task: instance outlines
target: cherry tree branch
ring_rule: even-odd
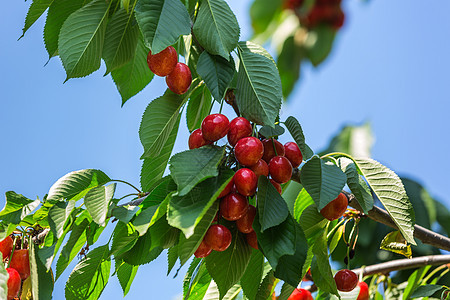
[[[414,225],[414,237],[424,243],[443,250],[450,251],[450,238],[437,233],[423,227],[419,225]],[[368,212],[367,216],[371,219],[375,221],[383,224],[390,227],[398,230],[398,228],[388,213],[383,209],[374,205],[373,209]],[[354,195],[345,191],[342,191],[347,197],[350,206],[360,211],[363,211],[356,198]],[[297,168],[293,170],[292,178],[291,179],[296,182],[301,183],[300,176],[300,172]]]

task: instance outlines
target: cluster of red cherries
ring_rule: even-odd
[[[224,114],[212,114],[205,117],[200,128],[193,131],[190,136],[188,142],[190,150],[211,144],[226,136],[230,145],[234,148],[234,156],[239,167],[232,179],[218,196],[220,203],[219,216],[229,221],[236,221],[236,225],[239,231],[245,234],[248,244],[258,250],[257,238],[252,226],[256,213],[256,208],[249,204],[248,197],[255,195],[259,176],[271,176],[270,181],[281,195],[281,184],[290,181],[292,174],[292,169],[298,167],[303,159],[302,154],[296,143],[290,141],[284,145],[274,139],[265,139],[261,140],[253,136],[253,128],[250,122],[242,117],[237,117],[230,122]],[[205,257],[213,251],[225,251],[231,243],[232,236],[228,228],[219,224],[212,224],[208,230],[202,242],[194,255],[198,257]]]
[[[155,74],[162,77],[166,77],[166,83],[169,89],[173,92],[180,95],[185,93],[189,88],[191,84],[192,80],[192,76],[189,67],[185,64],[178,61],[178,54],[176,50],[171,46],[154,55],[150,50],[147,57],[147,63],[151,71]]]
[[[29,253],[28,249],[14,249],[14,242],[11,235],[0,241],[0,251],[2,254],[3,259],[3,263],[7,262],[9,266],[6,269],[9,276],[7,283],[7,300],[11,300],[18,296],[21,286],[21,281],[24,280],[30,276],[30,272]]]
[[[320,24],[324,24],[330,26],[336,30],[342,27],[344,23],[345,16],[340,5],[342,0],[316,0],[314,5],[306,16],[299,15],[300,20],[301,24],[309,28],[313,28]],[[298,14],[297,11],[303,4],[305,0],[287,0],[285,3],[285,7],[294,11]]]

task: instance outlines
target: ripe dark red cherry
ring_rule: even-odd
[[[190,134],[188,142],[189,148],[190,149],[194,149],[199,148],[206,145],[211,144],[212,144],[212,142],[205,140],[203,137],[201,129],[196,129]]]
[[[12,256],[10,263],[10,267],[14,269],[19,273],[22,280],[24,280],[29,277],[30,273],[30,271],[29,254],[28,249],[23,249],[19,250],[15,250]]]
[[[175,49],[171,46],[170,46],[158,53],[153,55],[151,51],[148,53],[147,60],[148,65],[151,71],[155,74],[162,77],[169,75],[174,69],[178,61],[178,55]]]
[[[249,233],[253,231],[252,225],[256,214],[256,209],[253,205],[249,205],[246,214],[241,218],[236,221],[236,224],[239,231],[243,233]]]
[[[221,114],[213,114],[206,116],[202,122],[201,128],[203,136],[206,140],[214,142],[220,139],[225,136],[228,132],[229,128],[229,120],[225,115]]]
[[[337,198],[333,200],[324,207],[320,212],[324,218],[328,219],[328,220],[332,221],[339,218],[343,215],[347,208],[348,204],[348,200],[344,193],[340,193]]]
[[[251,170],[247,168],[242,168],[237,171],[233,177],[234,183],[239,193],[240,194],[244,196],[251,196],[255,194],[257,186],[258,179],[254,172]]]
[[[191,72],[189,68],[186,64],[178,62],[173,70],[170,74],[166,76],[166,83],[170,90],[175,93],[180,95],[185,93],[190,87],[192,81],[192,77]]]
[[[274,139],[263,139],[262,143],[264,147],[264,154],[262,158],[268,163],[269,163],[272,158],[278,155],[279,156],[283,156],[285,155],[285,151],[284,147],[281,143]],[[275,145],[276,152],[275,154],[274,146]]]
[[[247,198],[237,193],[230,193],[221,200],[220,205],[220,212],[223,218],[227,220],[232,221],[237,220],[244,216],[247,211],[248,207],[248,202]]]
[[[272,184],[277,190],[281,195],[282,193],[282,188],[280,184],[274,180],[273,179],[269,179],[269,180]]]
[[[282,156],[277,156],[273,158],[272,158],[269,163],[269,172],[273,180],[274,180],[279,183],[284,183],[288,182],[291,178],[292,174],[292,166],[288,159],[286,157]]]
[[[248,166],[252,166],[256,164],[262,157],[264,153],[264,149],[263,145],[260,140],[254,137],[246,137],[239,140],[235,146],[234,152],[236,158],[241,165]]]
[[[7,268],[6,270],[8,273],[9,277],[7,281],[7,290],[8,288],[7,295],[7,300],[11,300],[17,297],[19,291],[21,286],[21,281],[20,274],[13,268]]]
[[[358,283],[358,276],[353,271],[346,269],[344,269],[339,271],[335,274],[334,279],[336,283],[337,288],[339,291],[348,292],[352,291],[357,285]]]
[[[197,249],[194,254],[194,256],[198,258],[202,258],[207,256],[212,252],[212,248],[204,241],[206,240],[202,240],[202,241]]]
[[[266,176],[266,178],[269,174],[269,169],[267,164],[264,160],[260,159],[256,164],[250,167],[249,167],[255,174],[258,179],[259,177],[260,176]]]
[[[313,298],[310,292],[304,289],[299,289],[297,287],[289,297],[288,300],[313,300]]]
[[[301,152],[298,146],[295,142],[289,142],[284,145],[285,151],[285,157],[290,161],[293,168],[297,168],[301,163],[303,161],[303,157]]]
[[[0,242],[0,251],[2,254],[3,259],[9,258],[10,255],[14,244],[13,239],[12,240],[11,236],[7,236],[6,238],[1,241]]]
[[[209,245],[210,245],[213,250],[218,251],[224,251],[228,248],[231,243],[232,237],[231,232],[225,226],[217,224],[215,224],[210,226],[204,238],[205,242]]]
[[[357,300],[369,300],[370,297],[369,292],[369,288],[367,284],[363,281],[359,282],[358,283],[359,288],[360,286],[360,291],[358,295]]]
[[[242,138],[251,136],[252,132],[252,127],[249,121],[246,119],[242,117],[239,117],[235,118],[230,122],[229,129],[227,136],[228,141],[231,146],[235,146],[238,141]]]
[[[251,233],[246,234],[246,239],[248,244],[253,248],[257,250],[258,250],[258,247],[257,236],[255,232],[256,231],[249,232]]]
[[[218,198],[220,198],[224,197],[230,193],[231,193],[232,190],[234,185],[234,181],[233,177],[230,181],[225,187],[219,195]]]

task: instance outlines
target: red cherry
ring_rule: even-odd
[[[234,152],[236,158],[241,165],[248,166],[252,166],[256,164],[262,157],[264,153],[264,147],[260,140],[254,137],[246,137],[239,140],[235,146]]]
[[[249,233],[253,231],[252,225],[256,214],[256,209],[253,205],[249,205],[246,214],[241,218],[236,221],[236,224],[239,231],[243,233]]]
[[[284,156],[285,152],[284,146],[281,143],[274,139],[263,139],[262,143],[264,147],[264,154],[262,158],[268,163],[269,163],[272,158],[276,156]],[[275,154],[274,146],[275,145],[276,152]]]
[[[215,224],[210,226],[204,238],[205,242],[209,245],[210,245],[213,250],[218,251],[224,251],[228,248],[231,243],[232,237],[231,232],[225,226],[217,224]]]
[[[272,158],[269,163],[269,172],[273,180],[274,180],[279,183],[284,183],[288,182],[291,178],[292,174],[292,166],[288,159],[286,157],[282,156],[277,156],[273,158]]]
[[[6,270],[8,273],[9,277],[7,281],[7,290],[8,288],[7,296],[7,300],[11,300],[15,298],[18,294],[21,286],[21,281],[20,274],[13,268],[7,268]]]
[[[229,129],[229,120],[225,115],[221,114],[212,114],[207,116],[206,116],[202,122],[201,128],[203,135],[205,139],[213,142],[218,140],[225,136]]]
[[[282,192],[282,188],[280,184],[274,180],[273,179],[269,179],[269,180],[272,184],[277,190],[280,194],[281,196]]]
[[[167,47],[167,48],[156,54],[152,55],[151,51],[148,53],[147,60],[148,65],[151,71],[155,74],[163,77],[169,75],[174,69],[178,61],[178,55],[175,49],[171,46]]]
[[[222,198],[229,194],[232,190],[234,185],[234,181],[233,177],[230,181],[225,187],[219,195],[218,198]]]
[[[190,134],[188,142],[189,148],[190,149],[194,149],[199,148],[206,145],[211,144],[212,144],[212,142],[205,140],[203,137],[201,129],[196,129]]]
[[[257,163],[249,168],[254,172],[257,178],[259,178],[259,176],[266,176],[266,178],[269,174],[269,169],[267,164],[264,160],[260,159],[259,159]]]
[[[22,280],[24,280],[29,277],[30,273],[30,271],[29,254],[28,249],[23,249],[19,250],[15,250],[12,256],[10,263],[10,267],[14,269],[19,273]]]
[[[246,239],[248,244],[253,248],[257,250],[258,250],[258,245],[256,232],[254,231],[251,232],[247,234],[246,235]]]
[[[336,283],[337,288],[339,291],[348,292],[352,291],[357,285],[358,283],[358,277],[353,271],[346,269],[344,269],[339,271],[335,274],[334,279]]]
[[[293,168],[297,168],[301,163],[303,161],[303,157],[301,152],[298,146],[295,142],[289,142],[284,145],[285,151],[285,157],[290,161]]]
[[[313,298],[311,294],[308,290],[296,288],[289,297],[288,300],[313,300]]]
[[[212,248],[204,241],[206,240],[202,240],[202,241],[197,249],[194,254],[194,256],[198,258],[202,258],[207,256],[212,252]]]
[[[6,238],[1,241],[0,242],[0,251],[2,254],[3,259],[9,258],[10,255],[13,248],[13,243],[14,245],[13,239],[10,237],[12,236],[7,236]]]
[[[228,141],[231,146],[235,146],[238,141],[242,138],[246,137],[251,136],[253,130],[251,125],[249,121],[246,119],[242,117],[238,117],[233,119],[230,123],[229,130],[227,136]]]
[[[331,21],[331,26],[336,30],[340,29],[343,25],[345,20],[345,15],[339,6],[338,10],[336,10],[332,20]]]
[[[239,193],[240,194],[244,196],[251,196],[255,194],[257,186],[258,179],[254,172],[251,170],[247,168],[242,168],[237,171],[233,177],[234,183]]]
[[[348,204],[348,200],[344,193],[340,193],[337,198],[336,198],[326,205],[320,212],[324,218],[328,219],[328,220],[332,221],[341,217],[345,212],[347,208]]]
[[[358,282],[358,285],[360,289],[360,291],[358,295],[357,300],[369,300],[370,297],[369,292],[369,288],[367,284],[363,280],[362,282]]]
[[[192,81],[192,77],[191,72],[189,68],[186,64],[178,62],[173,70],[166,78],[166,83],[170,90],[175,93],[180,95],[185,93],[190,87]]]
[[[247,211],[248,207],[248,200],[243,196],[239,194],[235,193],[230,193],[221,200],[220,205],[220,212],[223,218],[227,220],[232,221],[237,220],[244,216]]]

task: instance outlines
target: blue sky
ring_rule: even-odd
[[[331,137],[345,124],[360,124],[366,121],[371,122],[376,139],[372,156],[399,173],[421,181],[432,195],[450,205],[448,192],[450,161],[446,154],[450,146],[449,135],[450,88],[448,72],[450,68],[450,42],[447,36],[450,29],[450,2],[444,0],[428,1],[344,1],[344,9],[347,15],[346,23],[339,34],[331,56],[317,70],[306,65],[302,70],[302,79],[296,87],[288,105],[282,109],[282,119],[292,114],[300,120],[310,146],[317,151],[324,148]],[[166,87],[163,79],[157,78],[142,92],[121,108],[121,100],[110,77],[103,77],[105,67],[84,79],[73,79],[64,84],[65,74],[59,59],[52,59],[46,67],[47,55],[42,40],[43,18],[34,25],[24,38],[18,41],[29,2],[16,2],[0,13],[0,34],[2,38],[0,84],[2,93],[0,111],[0,194],[12,190],[31,198],[43,196],[57,179],[70,171],[87,168],[99,168],[113,178],[126,180],[138,185],[142,150],[138,135],[139,123],[145,108],[151,100],[161,95]],[[171,299],[181,292],[181,283],[186,267],[177,279],[166,278],[166,259],[164,254],[154,262],[140,269],[127,299],[144,295],[148,299]],[[243,40],[251,34],[247,15],[250,1],[229,1],[241,24]],[[116,278],[112,278],[101,299],[120,299],[122,295]],[[187,148],[187,130],[184,124],[174,151],[181,151]],[[65,279],[61,277],[56,286],[55,300],[63,298],[63,284]],[[128,188],[120,188],[119,193],[128,193]],[[5,201],[0,198],[1,207]]]

